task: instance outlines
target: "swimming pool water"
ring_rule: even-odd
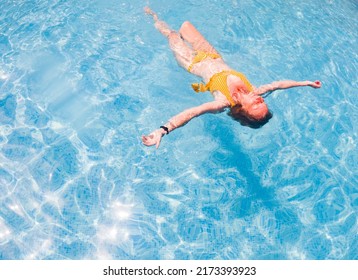
[[[0,259],[358,259],[357,212],[358,205],[357,110],[357,53],[358,7],[356,1],[263,1],[251,0],[218,1],[214,0],[156,1],[5,0],[0,2],[0,198]],[[190,20],[220,52],[229,65],[245,74],[256,85],[282,79],[310,80],[321,79],[322,89],[297,88],[271,94],[266,100],[274,115],[268,124],[257,130],[241,126],[225,114],[201,116],[163,139],[159,150],[142,146],[140,137],[163,124],[173,115],[187,108],[211,100],[210,94],[194,95],[189,84],[199,80],[177,66],[164,38],[155,29],[150,18],[144,15],[143,7],[148,4],[176,30],[184,20]]]

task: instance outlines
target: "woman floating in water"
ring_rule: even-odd
[[[230,115],[242,124],[255,128],[262,126],[271,118],[271,114],[262,97],[265,93],[271,92],[275,90],[301,86],[310,86],[314,88],[321,88],[321,81],[276,81],[266,85],[263,85],[257,88],[253,86],[243,74],[232,69],[225,63],[220,55],[189,21],[184,22],[178,32],[171,30],[165,22],[159,20],[157,14],[153,12],[150,8],[146,7],[145,12],[153,17],[155,23],[155,27],[168,39],[170,48],[173,52],[178,63],[190,72],[202,78],[205,84],[192,84],[193,89],[197,92],[210,91],[215,100],[186,110],[171,118],[167,123],[146,136],[142,136],[142,140],[145,145],[150,146],[155,145],[158,149],[162,136],[184,125],[192,119],[206,113],[216,113],[221,112],[226,108],[230,108]]]

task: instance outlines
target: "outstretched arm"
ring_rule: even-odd
[[[318,81],[311,82],[313,81],[299,81],[285,80],[283,81],[276,81],[270,84],[264,85],[259,87],[254,90],[254,93],[258,95],[262,95],[268,92],[277,90],[282,89],[286,89],[294,87],[305,86],[310,86],[314,88],[320,88],[321,86],[321,82],[317,80]]]
[[[146,136],[142,136],[142,141],[144,145],[149,146],[156,145],[156,148],[158,148],[160,144],[162,136],[184,125],[194,118],[203,114],[208,113],[217,113],[222,111],[228,105],[224,103],[219,101],[213,101],[211,102],[205,103],[199,106],[188,109],[171,118],[164,126],[169,130],[167,131],[163,128],[157,129],[152,132]]]

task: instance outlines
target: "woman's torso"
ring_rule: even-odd
[[[195,64],[191,71],[191,73],[201,77],[205,83],[209,82],[212,76],[223,71],[233,70],[224,62],[222,58],[212,59],[210,58]],[[233,94],[231,89],[236,87],[242,89],[242,91],[247,91],[245,86],[242,80],[238,77],[230,75],[227,80],[227,85],[230,92],[232,98],[237,99],[238,95]],[[223,100],[227,101],[227,97],[222,93],[217,90],[213,92],[214,100]]]

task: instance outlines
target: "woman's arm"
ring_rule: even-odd
[[[158,148],[160,144],[162,136],[184,125],[194,118],[203,114],[208,113],[217,113],[222,111],[228,105],[224,103],[219,101],[214,101],[206,103],[199,106],[188,109],[171,118],[164,126],[159,129],[154,130],[153,132],[146,136],[142,136],[142,141],[144,145],[149,146],[156,145],[156,148]]]
[[[262,95],[268,92],[277,90],[282,89],[286,89],[294,87],[305,86],[310,86],[314,88],[320,88],[321,86],[321,82],[317,80],[318,81],[311,82],[313,81],[300,81],[284,80],[282,81],[276,81],[270,84],[264,85],[259,87],[254,90],[254,93],[258,95]]]

